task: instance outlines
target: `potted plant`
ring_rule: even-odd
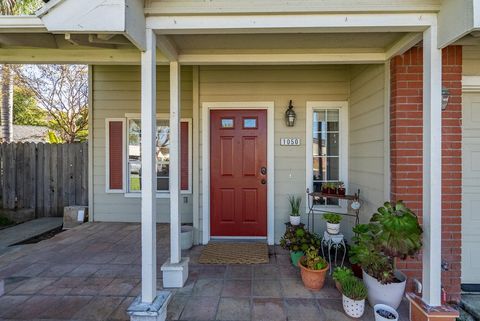
[[[325,259],[319,255],[318,247],[311,246],[305,251],[305,255],[299,260],[298,265],[301,270],[301,277],[305,287],[311,290],[315,291],[319,291],[324,285],[325,279],[329,266]]]
[[[327,182],[323,183],[322,182],[321,189],[322,193],[327,194],[329,193],[329,183],[325,183]]]
[[[371,218],[369,224],[360,224],[353,229],[356,235],[353,239],[354,243],[351,247],[350,258],[351,264],[358,264],[362,267],[363,279],[368,290],[368,302],[373,306],[377,304],[385,304],[395,309],[399,306],[405,290],[406,276],[396,269],[396,260],[416,256],[422,248],[422,229],[415,214],[401,202],[394,203],[386,202]]]
[[[350,277],[342,282],[342,301],[344,310],[347,315],[353,318],[359,318],[363,316],[365,308],[365,300],[367,296],[367,289],[362,281],[354,277]]]
[[[342,282],[343,282],[351,278],[354,278],[354,274],[352,270],[350,268],[344,267],[336,267],[333,271],[332,276],[335,282],[335,285],[338,291],[342,293],[341,286]]]
[[[280,246],[284,249],[289,250],[292,263],[295,267],[298,267],[298,262],[301,257],[305,255],[305,251],[311,246],[319,248],[321,241],[318,235],[310,233],[305,229],[303,224],[296,226],[287,226],[286,230],[284,234],[280,240]]]
[[[340,229],[340,223],[342,219],[342,216],[338,214],[334,213],[327,213],[323,215],[323,217],[327,224],[327,232],[332,235],[335,235],[339,233]]]
[[[302,200],[300,196],[294,196],[290,195],[288,199],[290,206],[290,221],[291,225],[295,225],[295,226],[300,224],[300,208],[301,202]]]
[[[345,186],[343,182],[338,182],[337,190],[337,194],[341,196],[345,196],[346,194],[346,190]]]
[[[390,306],[382,304],[378,304],[374,306],[374,309],[375,321],[394,321],[398,320],[399,316],[398,312]]]

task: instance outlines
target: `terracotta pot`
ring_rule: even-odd
[[[330,194],[336,194],[337,193],[336,188],[328,188],[328,189],[327,193]]]
[[[337,190],[337,194],[341,196],[347,195],[346,194],[346,189],[344,188],[338,188]]]
[[[322,187],[321,191],[323,192],[321,193],[328,194],[329,193],[329,189],[325,187]]]
[[[323,288],[327,272],[329,268],[328,262],[324,269],[320,270],[312,270],[305,267],[301,264],[304,258],[303,256],[298,262],[298,266],[300,267],[301,277],[305,287],[310,290],[314,291],[318,291]]]

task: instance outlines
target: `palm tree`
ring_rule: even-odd
[[[11,65],[6,64],[2,66],[1,76],[2,83],[1,88],[1,108],[0,112],[1,116],[0,118],[1,126],[1,136],[3,140],[9,142],[12,140],[13,132],[12,130],[13,126],[13,74]],[[0,15],[9,15],[32,14],[40,5],[40,0],[0,0]]]

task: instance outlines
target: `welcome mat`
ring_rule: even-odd
[[[202,251],[199,259],[199,263],[204,264],[263,264],[269,262],[268,247],[266,243],[209,243]]]

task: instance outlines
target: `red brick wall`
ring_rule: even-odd
[[[390,136],[391,148],[391,200],[404,200],[410,208],[422,218],[422,119],[423,53],[421,47],[415,47],[404,54],[393,58],[391,62],[391,101],[390,112],[391,132]],[[443,50],[443,86],[450,90],[450,102],[447,110],[442,112],[443,137],[442,154],[442,256],[449,264],[449,271],[442,272],[442,283],[448,294],[448,300],[458,301],[460,295],[461,247],[461,109],[462,48],[458,46],[451,46]],[[421,279],[422,271],[421,256],[417,259],[399,262],[398,266],[411,278]]]

